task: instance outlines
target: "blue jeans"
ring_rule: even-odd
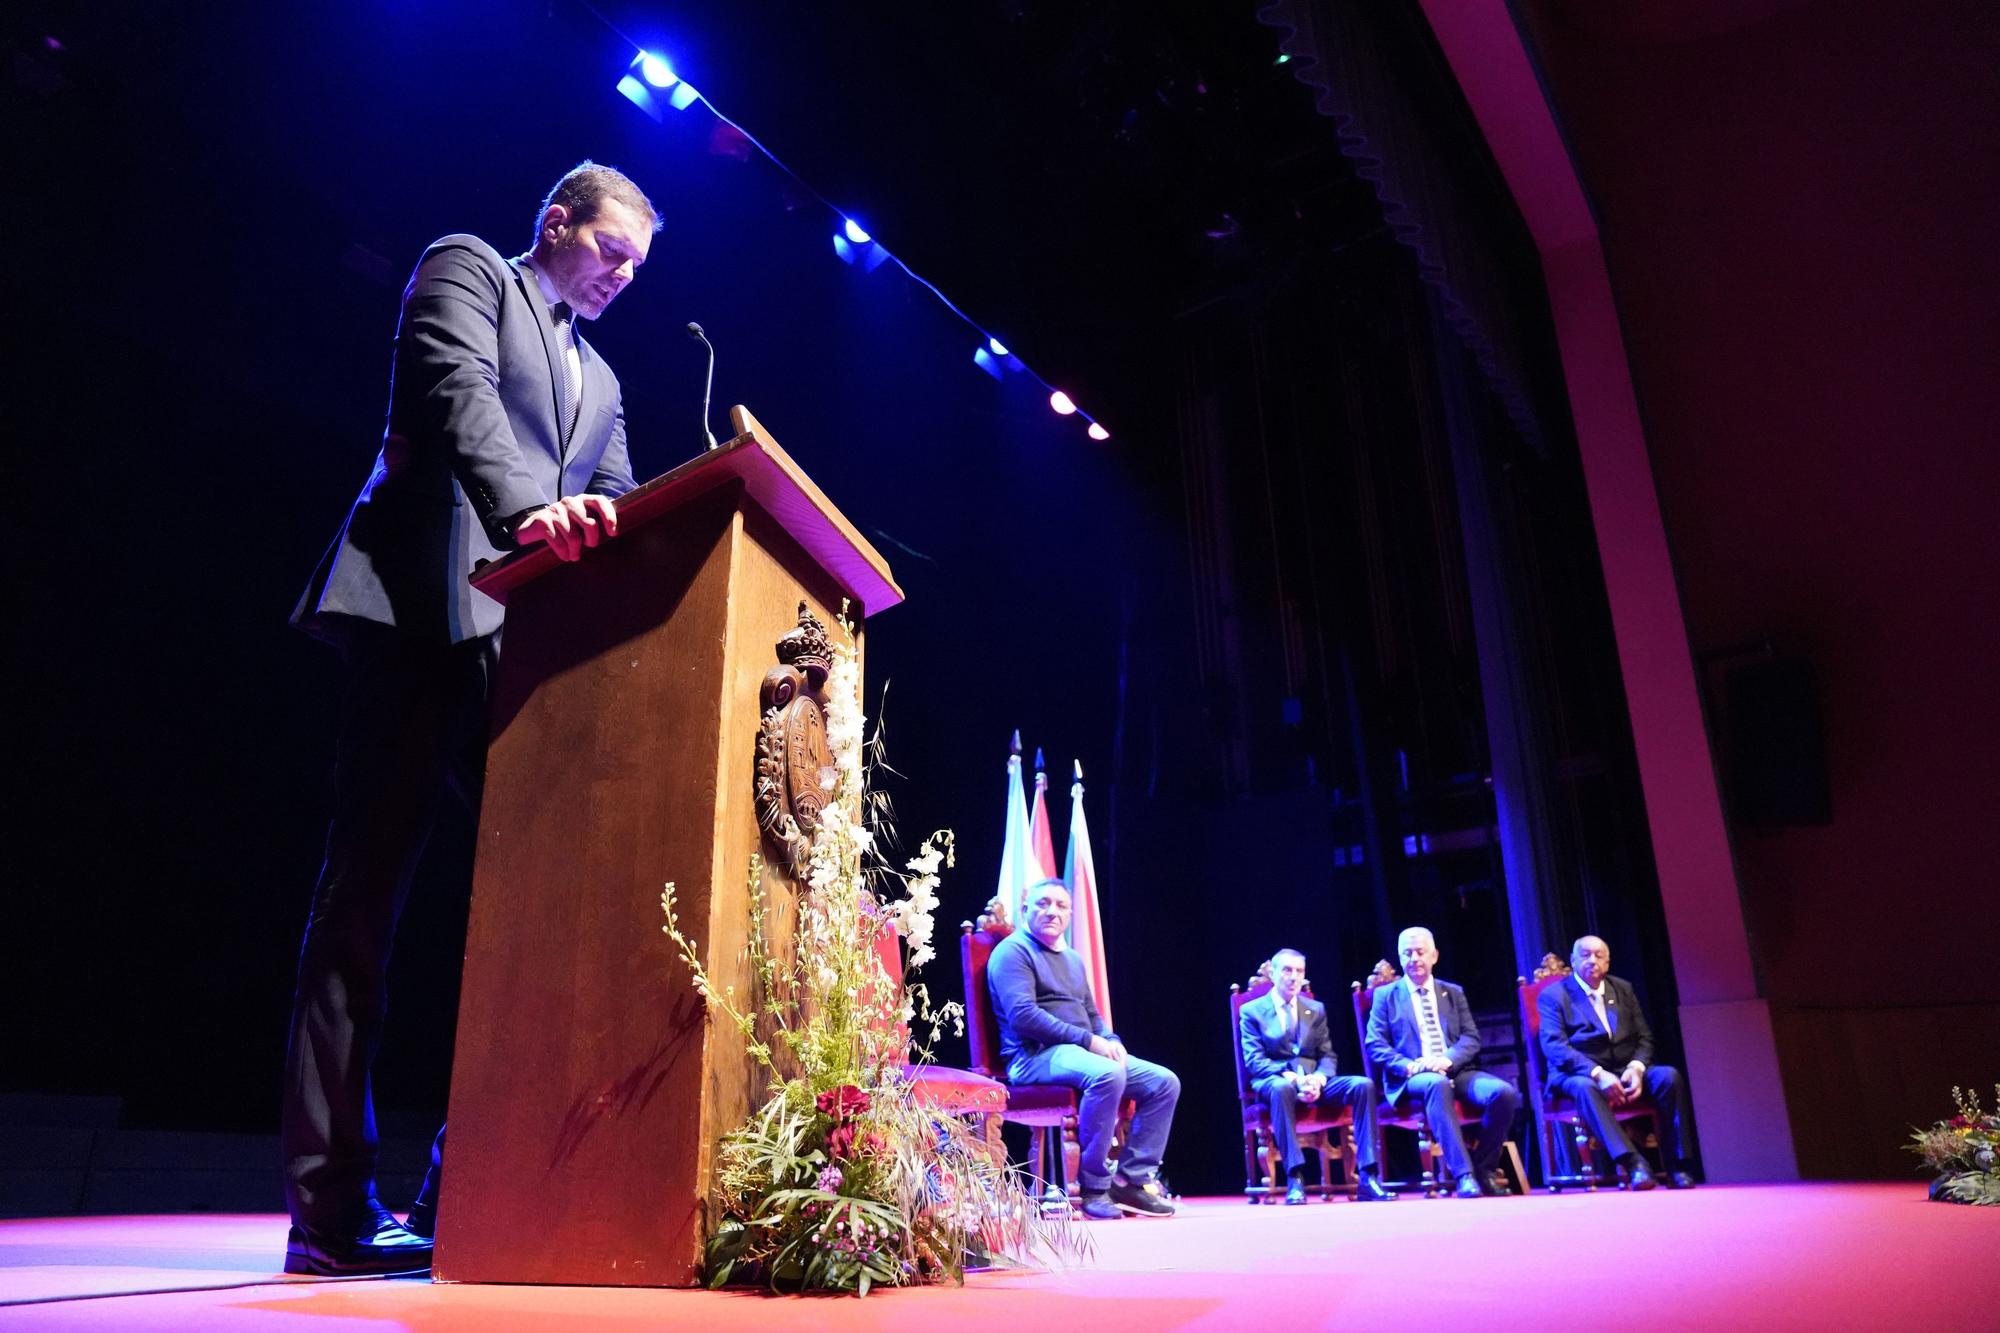
[[[1070,1043],[1015,1057],[1009,1066],[1009,1080],[1015,1083],[1064,1085],[1080,1092],[1078,1123],[1081,1153],[1079,1188],[1089,1194],[1108,1189],[1113,1171],[1109,1160],[1119,1108],[1128,1097],[1136,1101],[1136,1115],[1118,1162],[1118,1175],[1129,1183],[1142,1185],[1157,1176],[1180,1090],[1179,1076],[1164,1067],[1129,1055],[1124,1065]]]

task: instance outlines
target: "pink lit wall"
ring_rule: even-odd
[[[1684,930],[1676,921],[1672,812],[1713,799],[1685,762],[1645,773],[1678,974],[1732,987],[1743,945],[1773,1034],[1801,1174],[1910,1176],[1907,1128],[1947,1111],[1953,1083],[1990,1089],[2000,1072],[2000,974],[1994,922],[2000,887],[2000,511],[2000,152],[2000,12],[1983,3],[1710,3],[1609,6],[1578,0],[1523,0],[1517,9],[1548,96],[1521,75],[1522,43],[1499,0],[1425,0],[1425,8],[1542,247],[1581,436],[1606,382],[1578,374],[1619,337],[1684,624],[1684,655],[1763,637],[1814,662],[1820,680],[1834,817],[1830,826],[1731,837],[1743,932]],[[1619,496],[1644,509],[1638,477],[1591,487],[1643,764],[1657,683],[1643,680],[1673,626],[1655,598],[1635,603]],[[1570,233],[1595,231],[1616,319],[1589,277],[1589,249]],[[1551,111],[1574,172],[1535,137]],[[1708,865],[1696,871],[1696,896],[1717,889]],[[1594,223],[1574,212],[1578,185],[1594,207]]]

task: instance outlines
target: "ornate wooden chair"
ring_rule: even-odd
[[[1038,1194],[1046,1195],[1050,1182],[1044,1173],[1051,1129],[1057,1132],[1061,1155],[1061,1188],[1070,1200],[1078,1200],[1080,1152],[1077,1116],[1080,1098],[1075,1090],[1059,1084],[1017,1084],[1008,1082],[1001,1050],[1000,1035],[987,982],[987,965],[993,950],[1011,931],[1003,906],[993,903],[976,928],[973,922],[962,922],[961,957],[965,990],[965,1021],[973,1074],[1004,1084],[1006,1100],[1001,1116],[1006,1121],[1027,1126],[1031,1132],[1031,1174]],[[1123,1143],[1135,1105],[1128,1100],[1120,1109],[1117,1143]]]
[[[1364,1074],[1374,1082],[1378,1099],[1377,1124],[1382,1129],[1394,1128],[1414,1132],[1418,1142],[1419,1179],[1414,1182],[1392,1182],[1393,1189],[1420,1189],[1426,1198],[1438,1193],[1443,1148],[1433,1140],[1420,1106],[1408,1102],[1400,1113],[1388,1102],[1383,1075],[1368,1053],[1367,1028],[1376,990],[1399,981],[1401,976],[1387,960],[1379,961],[1366,981],[1351,983],[1351,994]],[[1481,1118],[1477,1109],[1455,1099],[1454,1112],[1462,1126],[1477,1124]],[[1378,1144],[1378,1160],[1387,1161],[1382,1146]]]
[[[1230,985],[1229,1036],[1242,1116],[1247,1201],[1253,1205],[1282,1197],[1288,1188],[1272,1129],[1269,1106],[1253,1091],[1243,1057],[1240,1036],[1241,1007],[1272,989],[1266,963],[1244,986]],[[1300,1145],[1317,1153],[1320,1169],[1320,1183],[1307,1186],[1307,1192],[1325,1197],[1356,1193],[1356,1171],[1351,1108],[1302,1104],[1294,1125]],[[1334,1184],[1332,1170],[1336,1159],[1342,1166],[1342,1184]],[[1301,993],[1312,995],[1308,984]]]
[[[1539,997],[1543,990],[1568,978],[1572,969],[1552,952],[1546,955],[1532,978],[1517,978],[1522,1036],[1527,1052],[1528,1101],[1537,1123],[1542,1156],[1544,1186],[1554,1193],[1573,1185],[1596,1191],[1601,1181],[1594,1142],[1573,1100],[1548,1087],[1547,1063],[1539,1041]],[[1642,1150],[1657,1147],[1657,1119],[1651,1101],[1643,1097],[1614,1109],[1619,1122],[1647,1121],[1644,1132],[1632,1134],[1634,1144]],[[1570,1169],[1568,1158],[1558,1153],[1558,1126],[1569,1132],[1561,1138],[1562,1145],[1574,1153],[1575,1169]]]
[[[999,1137],[999,1123],[1007,1102],[1006,1088],[998,1081],[971,1071],[938,1065],[905,1062],[900,1073],[910,1085],[914,1101],[941,1113],[968,1117],[979,1125],[989,1153],[998,1161],[1005,1161]],[[869,920],[875,954],[885,974],[900,987],[904,974],[900,937],[893,923],[881,912],[870,912]],[[890,1029],[907,1054],[910,1034],[907,1025],[897,1020]]]

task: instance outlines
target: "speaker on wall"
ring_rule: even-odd
[[[1731,814],[1739,822],[1753,828],[1823,825],[1833,822],[1817,681],[1811,663],[1801,658],[1771,658],[1732,665],[1724,673],[1726,735],[1725,780]]]

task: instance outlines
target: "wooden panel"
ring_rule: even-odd
[[[450,1160],[440,1218],[437,1272],[442,1280],[674,1285],[691,1281],[698,1256],[703,1071],[709,1060],[706,1018],[661,930],[657,899],[664,880],[677,877],[686,918],[700,926],[719,887],[710,879],[716,823],[716,769],[735,496],[722,491],[606,550],[523,588],[506,633],[480,830],[452,1094]]]
[[[683,927],[697,939],[714,980],[748,995],[746,871],[760,842],[752,800],[761,682],[803,598],[831,627],[844,586],[734,482],[683,503],[667,521],[639,525],[586,560],[549,570],[514,589],[496,696],[451,1097],[451,1133],[435,1270],[442,1281],[681,1286],[697,1280],[702,1203],[711,1179],[710,1145],[762,1098],[768,1078],[745,1057],[738,1036],[710,1024],[660,923],[659,891],[675,880]],[[775,917],[789,921],[790,894],[780,875],[766,877]]]
[[[1771,1009],[1800,1174],[1805,1179],[1922,1179],[1922,1160],[1905,1148],[1912,1130],[1952,1116],[1951,1087],[1970,1087],[1991,1110],[1996,1072],[2000,1070],[2000,1005],[1978,1004],[1808,1008],[1773,1005]],[[1898,985],[1919,994],[1923,985],[1899,981]]]

